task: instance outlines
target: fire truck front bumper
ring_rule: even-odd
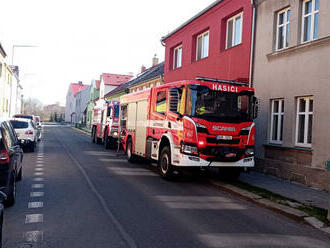
[[[214,161],[210,162],[200,158],[196,156],[187,155],[183,154],[175,154],[172,162],[174,166],[183,167],[243,167],[241,168],[248,167],[254,167],[255,164],[254,157],[249,157],[233,162],[224,162]]]

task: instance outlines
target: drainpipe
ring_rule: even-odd
[[[250,59],[250,63],[249,80],[249,86],[252,87],[253,87],[253,80],[254,62],[255,44],[256,23],[257,11],[257,5],[255,1],[256,0],[251,0],[251,4],[253,8],[253,12],[252,27],[251,47]]]

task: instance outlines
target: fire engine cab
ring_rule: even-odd
[[[121,97],[120,126],[121,141],[129,161],[133,161],[138,156],[157,161],[161,176],[168,179],[173,176],[173,172],[183,167],[218,167],[222,177],[232,180],[238,177],[242,168],[254,167],[255,126],[253,122],[257,114],[257,100],[254,96],[254,89],[249,87],[246,83],[205,78],[197,78],[197,80],[173,82],[142,91],[129,94]]]
[[[92,142],[99,143],[103,143],[106,149],[116,146],[118,139],[118,132],[119,110],[119,101],[104,101],[103,101],[95,106],[93,110],[92,129],[91,136]]]

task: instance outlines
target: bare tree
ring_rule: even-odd
[[[40,117],[42,120],[44,116],[43,108],[43,104],[38,99],[34,98],[29,98],[25,100],[24,101],[23,106],[24,111],[22,112],[25,114],[29,114],[41,116]]]

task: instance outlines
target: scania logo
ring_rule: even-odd
[[[236,128],[235,130],[235,127],[231,127],[219,126],[214,126],[212,127],[213,131],[228,131],[235,132]]]

